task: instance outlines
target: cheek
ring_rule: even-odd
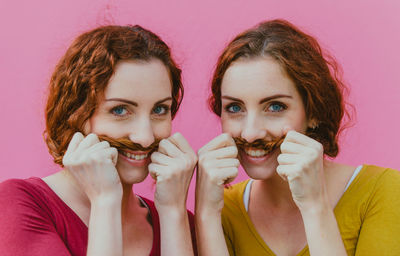
[[[234,137],[236,137],[240,136],[241,130],[241,125],[239,121],[238,120],[234,120],[222,114],[221,117],[221,125],[222,131],[223,133],[227,133]]]
[[[171,134],[172,125],[171,120],[167,121],[164,121],[153,125],[154,137],[156,138],[160,138],[160,139],[169,137]]]

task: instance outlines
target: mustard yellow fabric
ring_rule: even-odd
[[[385,256],[392,255],[400,256],[400,172],[396,170],[368,165],[364,165],[359,173],[345,192],[334,209],[336,218],[346,250],[349,255],[369,255],[374,256],[381,255]],[[243,194],[248,180],[237,184],[225,190],[224,195],[224,207],[222,211],[222,221],[226,242],[231,255],[244,256],[275,255],[263,240],[252,223],[245,209],[243,201]],[[307,246],[296,255],[300,256],[310,255]]]

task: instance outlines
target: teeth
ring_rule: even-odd
[[[146,158],[147,158],[148,154],[141,154],[137,155],[130,153],[122,151],[121,153],[123,153],[121,154],[131,159],[136,160],[142,160]]]
[[[266,155],[268,153],[264,150],[257,150],[245,149],[246,154],[247,154],[253,157],[261,157]]]

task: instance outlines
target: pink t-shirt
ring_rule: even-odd
[[[5,256],[18,256],[22,255],[41,256],[51,255],[64,256],[64,255],[85,256],[88,242],[88,228],[82,221],[51,189],[42,179],[34,177],[27,179],[12,179],[0,183],[0,255]],[[153,233],[153,245],[150,255],[155,256],[160,255],[160,234],[159,217],[153,202],[147,199],[142,198],[147,205],[150,211]],[[192,239],[195,247],[194,226],[193,215],[188,211],[192,235]]]

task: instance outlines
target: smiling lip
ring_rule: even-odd
[[[257,149],[253,149],[249,148],[250,149],[245,148],[247,149],[240,149],[239,152],[240,158],[246,162],[251,164],[258,165],[268,160],[271,155],[272,152],[271,151],[268,155],[264,150]]]
[[[127,162],[131,165],[137,167],[142,167],[148,165],[150,162],[150,152],[134,151],[122,151],[120,152],[119,153],[119,157]]]

